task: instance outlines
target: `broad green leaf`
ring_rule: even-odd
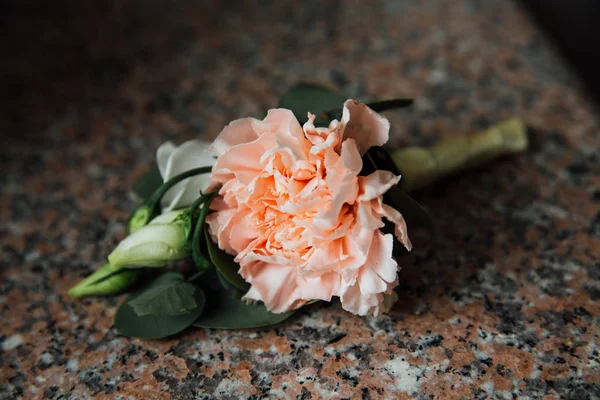
[[[205,312],[194,322],[194,326],[203,328],[224,329],[234,329],[257,328],[276,324],[281,322],[293,315],[293,311],[277,314],[269,312],[262,303],[252,304],[247,304],[238,298],[231,295],[228,290],[219,284],[219,279],[215,270],[208,270],[199,280],[199,284],[205,292],[207,297],[207,304]]]
[[[384,196],[384,202],[399,211],[404,218],[409,228],[417,226],[428,228],[428,229],[433,227],[433,219],[428,211],[409,195],[398,186],[393,186]]]
[[[160,276],[144,289],[133,299],[129,301],[129,305],[134,309],[135,313],[139,316],[151,315],[156,316],[176,316],[190,313],[191,310],[197,307],[194,295],[197,286],[185,281],[182,275],[177,273],[167,273]]]
[[[239,275],[239,264],[234,261],[234,257],[221,250],[212,240],[210,235],[205,227],[205,233],[204,235],[206,239],[209,256],[213,264],[222,276],[230,283],[245,293],[249,289],[250,285]]]
[[[369,148],[363,157],[363,167],[359,175],[365,176],[372,173],[376,170],[386,170],[391,172],[396,175],[400,175],[399,170],[387,151],[382,147],[378,146],[374,146]]]
[[[238,299],[241,299],[245,293],[238,288],[232,284],[231,284],[217,269],[216,274],[221,285],[224,289],[226,289],[229,294]]]
[[[414,102],[413,99],[403,98],[393,99],[373,102],[365,103],[368,107],[377,112],[381,112],[393,109],[403,108],[411,106]]]
[[[302,125],[307,121],[307,113],[310,112],[316,115],[316,124],[321,125],[329,122],[326,115],[320,115],[324,112],[341,108],[347,97],[321,86],[305,83],[300,83],[289,90],[279,99],[278,107],[283,108],[290,109]]]
[[[180,332],[194,323],[203,312],[206,300],[203,292],[200,288],[196,288],[194,295],[194,299],[197,306],[186,314],[175,316],[160,316],[152,315],[138,316],[131,305],[129,303],[135,300],[139,294],[135,294],[122,303],[116,313],[114,322],[118,332],[126,336],[144,339],[158,339],[167,337]]]
[[[140,177],[133,185],[132,189],[134,194],[139,197],[142,201],[147,199],[163,184],[163,180],[157,165],[155,164],[152,168]]]

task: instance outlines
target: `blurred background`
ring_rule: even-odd
[[[4,0],[0,5],[0,45],[3,55],[0,67],[0,127],[3,140],[20,140],[38,136],[56,118],[72,110],[119,108],[123,112],[133,112],[140,106],[157,109],[168,109],[174,118],[174,124],[183,120],[194,125],[194,109],[188,104],[179,103],[168,92],[187,84],[178,79],[175,64],[187,66],[186,75],[210,73],[218,65],[228,68],[219,58],[234,64],[255,63],[260,51],[266,57],[277,47],[284,47],[292,56],[300,41],[294,35],[310,35],[311,24],[331,23],[326,32],[335,36],[336,14],[340,14],[340,1],[329,1],[322,5],[294,2],[282,6],[277,21],[253,15],[255,7],[235,1],[138,1],[134,0],[89,2],[73,0],[55,0],[50,7],[35,0]],[[550,38],[596,100],[600,94],[600,58],[595,54],[600,36],[600,2],[593,0],[523,0],[515,3],[527,11],[530,17]],[[238,30],[234,49],[230,48],[232,42],[220,39],[223,34],[230,35],[237,25],[250,27],[249,20],[255,19],[256,28],[279,24],[303,27],[303,32],[289,31],[283,36],[274,35],[268,42],[257,40],[253,31]],[[290,57],[276,59],[280,63],[253,70],[257,92],[262,92],[265,76],[269,76],[271,88],[276,83],[280,68],[290,71]],[[124,95],[133,80],[151,76],[149,84],[154,86],[152,99]],[[328,77],[315,70],[315,80],[328,80],[341,88],[353,85],[348,77],[332,64]],[[474,9],[495,7],[492,0],[466,2]],[[256,96],[257,107],[268,108],[272,99]],[[420,41],[424,32],[407,32],[408,41]],[[432,33],[446,29],[436,24],[436,15],[429,22]],[[412,1],[397,1],[397,7],[411,8]],[[509,37],[514,35],[507,22],[505,35]],[[329,38],[315,38],[312,43],[327,42]],[[349,89],[350,94],[360,95],[354,87]],[[437,4],[434,0],[429,7],[435,12]],[[164,73],[171,76],[161,76],[161,65],[165,65]],[[274,89],[278,94],[284,89],[283,85]],[[319,10],[320,15],[302,10]],[[228,90],[236,91],[235,81]],[[375,12],[382,12],[380,7],[374,5]],[[386,34],[375,31],[373,36]],[[218,94],[205,93],[209,98]],[[320,57],[314,47],[314,57]],[[365,46],[378,44],[364,42]],[[192,90],[203,90],[196,86]]]
[[[535,22],[549,35],[568,62],[580,76],[597,101],[600,97],[600,58],[595,54],[600,45],[600,2],[596,0],[522,0],[518,2],[528,11]]]

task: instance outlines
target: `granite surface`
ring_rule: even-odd
[[[2,79],[0,208],[1,268],[0,295],[0,399],[173,399],[288,398],[417,399],[552,398],[592,399],[600,397],[600,133],[599,114],[554,49],[516,4],[506,1],[267,1],[253,4],[141,1],[59,2],[46,13],[35,12],[33,2],[13,3],[13,14],[30,13],[29,18],[9,18],[2,40],[8,55],[0,67]],[[345,313],[337,303],[308,307],[291,320],[275,328],[233,331],[191,330],[167,340],[133,340],[117,334],[111,320],[122,297],[73,300],[65,291],[100,264],[126,232],[126,220],[134,205],[127,196],[132,183],[152,162],[155,150],[164,140],[213,139],[230,119],[263,113],[291,85],[301,80],[325,83],[358,99],[410,96],[418,100],[411,110],[387,113],[393,125],[393,145],[430,144],[438,138],[477,130],[517,114],[532,128],[533,148],[523,157],[502,160],[417,194],[437,218],[437,233],[413,232],[414,252],[401,259],[399,302],[387,317],[362,318]]]

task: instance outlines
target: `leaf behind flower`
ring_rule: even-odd
[[[250,286],[239,274],[239,269],[240,267],[238,263],[234,261],[234,257],[221,250],[212,240],[205,226],[205,235],[209,256],[213,264],[224,279],[225,279],[232,285],[246,294]]]
[[[308,121],[307,115],[308,111],[315,115],[315,126],[327,126],[334,119],[340,120],[342,116],[343,104],[349,97],[331,90],[325,87],[308,83],[299,83],[283,94],[279,101],[278,106],[280,108],[290,109],[294,114],[300,123],[303,124]],[[365,104],[375,111],[380,112],[392,109],[407,107],[413,104],[413,100],[405,98],[393,99],[367,103]]]
[[[432,216],[425,208],[398,186],[393,186],[384,196],[384,202],[399,211],[406,221],[408,227],[423,227],[428,229],[432,228],[434,224]]]
[[[401,213],[405,220],[409,229],[413,227],[424,227],[429,229],[433,227],[433,219],[431,215],[425,208],[402,189],[400,184],[392,187],[384,194],[384,202],[397,210]],[[398,168],[385,150],[380,147],[373,147],[367,152],[363,158],[363,169],[360,175],[366,175],[378,170],[387,170],[397,175],[399,174]]]
[[[295,313],[293,311],[277,314],[269,312],[266,308],[263,303],[247,304],[236,295],[232,295],[229,289],[221,285],[217,270],[209,270],[200,278],[198,283],[206,294],[207,300],[207,305],[205,310],[199,318],[194,322],[193,326],[204,328],[223,329],[242,329],[264,327],[280,323]]]
[[[133,184],[132,191],[141,201],[148,199],[163,183],[163,180],[157,165],[155,163],[152,168],[145,173]]]
[[[216,273],[218,279],[221,284],[222,287],[232,296],[238,299],[241,299],[245,293],[246,292],[243,292],[238,288],[232,284],[217,270]]]
[[[368,107],[377,112],[381,112],[393,109],[403,108],[411,106],[414,102],[414,99],[404,98],[395,98],[397,99],[392,99],[373,102],[365,103]]]
[[[330,123],[326,115],[320,115],[331,110],[341,109],[341,105],[347,100],[347,97],[322,86],[306,83],[299,83],[283,94],[278,103],[278,108],[285,108],[291,110],[302,125],[308,121],[307,114],[310,112],[316,115],[316,126]]]
[[[397,99],[393,99],[373,102],[365,103],[366,106],[377,112],[381,112],[393,109],[404,108],[413,105],[413,99],[401,98]],[[325,121],[327,121],[327,125],[333,119],[341,120],[343,113],[343,108],[338,106],[337,108],[331,110],[325,111],[322,114]]]

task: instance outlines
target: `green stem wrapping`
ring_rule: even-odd
[[[419,190],[447,176],[472,168],[480,166],[492,160],[501,156],[520,153],[528,147],[528,140],[525,126],[520,119],[515,118],[493,126],[482,133],[474,135],[464,135],[443,140],[429,148],[417,147],[410,147],[394,151],[390,155],[402,174],[402,185],[408,191]]]

